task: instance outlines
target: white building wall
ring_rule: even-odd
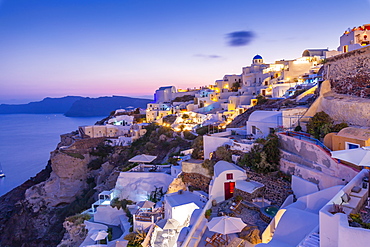
[[[247,175],[243,171],[237,170],[226,170],[219,174],[219,176],[213,178],[213,185],[210,189],[209,195],[213,198],[211,199],[215,199],[217,203],[224,201],[225,199],[224,183],[227,182],[235,182],[238,180],[245,180],[247,179]],[[227,180],[225,175],[230,173],[234,174],[233,175],[233,179],[231,180]]]
[[[136,202],[146,200],[151,191],[155,190],[155,186],[156,188],[163,187],[163,192],[165,192],[173,180],[174,178],[168,174],[156,172],[121,172],[117,180],[115,188],[115,197],[119,197],[121,199],[127,199],[132,200]]]
[[[176,207],[170,207],[171,214],[170,214],[168,218],[172,218],[176,220],[182,225],[188,220],[189,220],[191,215],[195,209],[199,209],[199,208],[196,204],[192,203],[188,203],[190,204],[181,205]]]
[[[228,138],[225,137],[211,136],[204,135],[203,138],[204,156],[204,160],[210,158],[210,154],[215,151],[216,151],[217,148],[226,144],[231,145],[232,143],[232,141]],[[221,133],[226,133],[224,132],[223,132]],[[231,135],[231,132],[230,133]]]
[[[267,137],[270,133],[270,129],[274,129],[282,125],[282,113],[280,112],[276,112],[276,115],[272,118],[274,119],[269,119],[268,121],[264,120],[254,119],[250,117],[248,121],[247,122],[247,132],[248,134],[252,134],[255,138]],[[253,126],[255,126],[257,132],[253,133]]]

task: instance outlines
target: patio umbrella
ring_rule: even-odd
[[[211,231],[225,235],[226,235],[226,242],[227,240],[227,234],[236,233],[241,231],[247,224],[244,223],[241,219],[241,218],[225,216],[220,216],[222,217],[215,217],[210,220],[207,224],[208,229]]]
[[[89,237],[93,240],[96,241],[104,239],[108,236],[108,233],[105,231],[98,231],[94,233]]]
[[[154,208],[152,207],[156,204],[154,202],[148,201],[141,201],[137,203],[137,206],[141,208]]]
[[[129,162],[133,162],[133,163],[137,162],[138,163],[150,163],[155,159],[158,157],[156,156],[149,155],[143,154],[139,155],[138,155],[130,159]]]
[[[176,229],[178,228],[180,224],[177,220],[173,219],[163,219],[159,221],[158,221],[156,225],[160,227],[160,228],[164,230],[169,229],[167,230],[172,229]]]
[[[366,147],[362,147],[353,149],[349,149],[336,151],[332,151],[331,153],[333,158],[339,159],[356,165],[359,166],[366,167],[370,167],[370,146]]]

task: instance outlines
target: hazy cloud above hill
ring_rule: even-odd
[[[197,54],[193,56],[198,57],[212,59],[217,59],[222,58],[222,57],[218,55],[213,55],[201,54]]]
[[[247,45],[254,39],[255,35],[252,31],[235,31],[237,32],[232,32],[227,34],[226,37],[228,41],[228,45],[236,47],[237,46],[245,46]]]

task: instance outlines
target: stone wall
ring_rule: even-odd
[[[302,140],[282,134],[278,134],[281,145],[281,151],[280,170],[290,175],[295,175],[318,185],[320,189],[328,188],[329,187],[340,184],[344,184],[352,179],[358,172],[352,168],[337,162],[337,160],[333,159],[330,154],[320,147],[308,141]]]
[[[266,174],[261,174],[248,170],[246,172],[248,179],[259,182],[259,183],[264,184],[263,190],[259,191],[264,193],[261,195],[266,199],[270,201],[275,205],[281,206],[285,200],[292,192],[291,187],[289,182],[281,178],[274,173]]]
[[[195,173],[199,174],[203,176],[211,179],[212,176],[209,173],[208,169],[204,168],[202,165],[203,160],[198,160],[190,159],[192,160],[183,161],[182,164],[182,172],[185,173]]]
[[[189,186],[192,186],[200,189],[208,194],[209,192],[209,186],[211,179],[211,178],[205,176],[197,173],[184,173],[183,171],[182,176],[183,182]]]
[[[342,94],[351,95],[363,98],[370,98],[370,47],[366,47],[359,49],[332,57],[328,58],[324,66],[324,71],[325,79],[330,80],[332,87],[333,91],[337,93]]]
[[[246,201],[250,201],[250,202],[255,198],[262,197],[265,193],[265,187],[261,187],[250,193],[235,188],[234,192],[234,196],[240,196]]]

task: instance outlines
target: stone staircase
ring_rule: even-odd
[[[320,237],[318,232],[313,232],[305,238],[298,246],[299,247],[320,247]]]

